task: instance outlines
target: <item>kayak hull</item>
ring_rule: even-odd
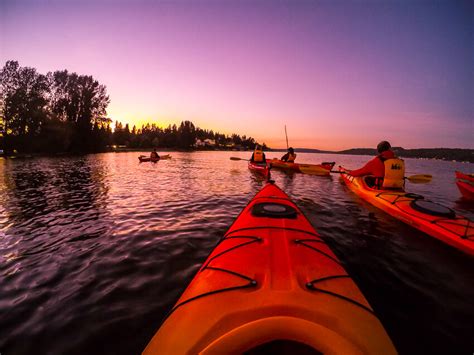
[[[457,179],[461,179],[474,183],[474,174],[465,174],[458,171],[456,171],[455,174]]]
[[[362,177],[354,177],[347,173],[343,173],[347,170],[340,166],[341,176],[348,188],[368,202],[394,217],[419,230],[463,252],[474,257],[474,223],[465,217],[458,215],[454,215],[450,217],[432,215],[413,208],[414,201],[422,200],[431,203],[430,201],[424,200],[422,196],[401,191],[372,189],[367,185]]]
[[[295,171],[309,174],[320,175],[329,175],[332,169],[335,164],[334,162],[326,162],[319,164],[304,164],[287,162],[277,159],[270,159],[269,162],[273,168],[285,170]]]
[[[316,349],[324,353],[367,354],[396,354],[393,344],[365,298],[345,270],[337,258],[316,232],[295,204],[274,184],[268,183],[243,210],[200,269],[146,348],[143,354],[213,354],[242,353],[273,342],[282,340]],[[279,214],[283,210],[286,215],[277,217],[265,215],[267,207]]]
[[[249,170],[255,173],[260,176],[267,178],[269,177],[270,170],[270,166],[266,163],[258,163],[249,161],[248,164],[248,166]]]
[[[456,171],[456,184],[459,190],[462,195],[462,197],[468,200],[474,200],[474,178],[473,174],[464,174],[458,171]]]
[[[172,159],[171,158],[171,157],[168,153],[167,155],[163,155],[158,158],[154,158],[143,156],[139,156],[138,158],[140,162],[157,162],[160,160]]]

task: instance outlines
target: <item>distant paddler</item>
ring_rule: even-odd
[[[255,147],[255,149],[251,157],[250,162],[259,163],[266,163],[266,159],[262,146],[261,147],[258,143]]]
[[[289,147],[286,154],[282,156],[280,160],[286,162],[290,163],[294,163],[295,159],[296,159],[296,155],[293,148],[291,147]]]
[[[157,153],[156,148],[153,148],[153,150],[150,154],[150,159],[153,160],[159,160],[160,158],[159,154]]]

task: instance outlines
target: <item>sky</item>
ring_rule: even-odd
[[[335,150],[359,147],[375,147],[381,139],[406,148],[474,148],[474,1],[386,0],[347,1],[339,0],[318,1],[278,0],[151,1],[131,0],[0,0],[0,62],[2,67],[7,60],[17,60],[21,66],[32,66],[42,73],[63,69],[92,76],[106,86],[111,100],[107,113],[112,120],[139,126],[147,122],[165,126],[187,120],[202,128],[249,136],[274,148],[286,147],[284,128],[286,124],[290,146]]]

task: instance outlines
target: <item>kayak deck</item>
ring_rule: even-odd
[[[415,209],[417,201],[421,201],[432,204],[430,201],[425,200],[422,196],[401,191],[381,190],[370,188],[362,177],[354,177],[347,173],[342,173],[341,176],[343,180],[350,189],[366,201],[383,210],[394,217],[414,227],[429,235],[438,239],[470,255],[474,255],[474,223],[464,216],[456,215],[452,210],[445,208],[453,213],[451,216],[438,216]],[[341,173],[346,169],[340,168]],[[437,207],[442,205],[435,204]]]
[[[270,173],[270,166],[268,163],[264,162],[261,163],[249,161],[248,164],[248,168],[253,172],[257,173],[257,174],[266,178],[268,178]]]
[[[465,174],[458,171],[456,171],[455,174],[457,179],[460,179],[468,181],[472,183],[474,183],[474,174]]]
[[[458,171],[455,172],[456,176],[456,184],[463,197],[464,198],[468,200],[474,200],[474,178],[473,174],[464,174]]]
[[[210,354],[241,353],[278,340],[285,340],[305,345],[324,353],[353,353],[392,354],[396,352],[380,321],[375,316],[369,304],[336,257],[294,203],[276,185],[268,184],[251,201],[238,217],[200,269],[145,350],[144,354]]]
[[[335,162],[324,162],[320,164],[306,164],[286,162],[278,159],[272,159],[268,161],[272,167],[285,170],[290,170],[304,173],[308,174],[321,175],[328,175],[331,171],[335,164]]]

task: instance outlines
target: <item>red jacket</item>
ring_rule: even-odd
[[[384,164],[382,160],[392,159],[396,157],[393,151],[389,150],[383,152],[368,162],[366,165],[359,169],[353,170],[349,173],[353,176],[361,176],[372,175],[376,177],[380,177],[383,178],[385,174],[385,168]]]

